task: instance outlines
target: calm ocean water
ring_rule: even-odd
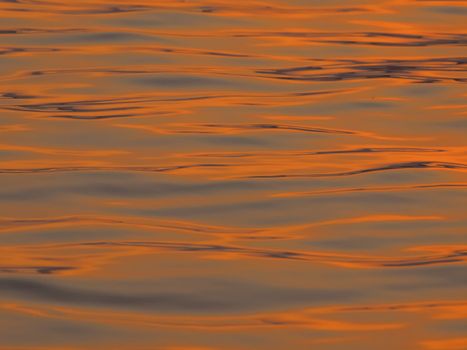
[[[419,0],[142,0],[84,1],[0,0],[0,350],[284,350],[467,350],[467,195],[467,49],[467,1]]]

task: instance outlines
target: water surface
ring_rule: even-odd
[[[416,0],[265,0],[261,1],[199,0],[92,0],[69,2],[33,0],[0,0],[0,323],[0,349],[215,350],[350,350],[467,350],[466,206],[467,1]]]

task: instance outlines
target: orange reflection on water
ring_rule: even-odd
[[[154,350],[279,350],[286,349],[349,350],[454,350],[467,348],[463,325],[467,316],[465,274],[467,251],[465,228],[467,149],[465,141],[466,92],[466,2],[433,0],[258,0],[248,2],[225,0],[91,0],[64,3],[53,0],[0,0],[0,185],[0,350],[89,350],[99,349]]]

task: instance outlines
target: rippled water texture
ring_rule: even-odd
[[[455,350],[467,350],[467,242],[466,238],[467,140],[467,1],[461,0],[111,0],[0,0],[0,350]]]

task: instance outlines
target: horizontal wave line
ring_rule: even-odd
[[[258,123],[244,124],[182,124],[172,123],[160,126],[149,126],[145,124],[114,124],[114,126],[145,131],[158,134],[192,134],[215,135],[221,135],[236,134],[248,132],[299,132],[338,135],[344,135],[360,137],[372,139],[385,140],[402,140],[398,137],[380,135],[369,132],[352,130],[325,128],[316,126],[289,124]]]
[[[60,217],[36,218],[0,218],[0,232],[8,232],[27,231],[48,228],[73,226],[82,225],[119,225],[140,228],[150,230],[157,230],[164,229],[178,231],[191,234],[201,234],[217,236],[223,241],[231,239],[260,239],[264,240],[279,239],[295,239],[303,236],[303,232],[307,235],[312,232],[317,227],[337,225],[349,225],[373,222],[393,222],[416,221],[424,221],[443,220],[441,216],[386,215],[381,213],[380,215],[374,215],[351,217],[337,218],[333,220],[325,220],[303,224],[274,227],[250,227],[216,226],[196,222],[136,217],[89,216],[85,215],[80,215]]]
[[[387,32],[365,31],[348,32],[306,31],[293,30],[273,31],[245,31],[223,30],[214,32],[201,31],[195,32],[180,32],[146,31],[147,34],[170,37],[191,38],[237,38],[274,40],[274,45],[281,46],[292,45],[336,45],[390,47],[416,47],[449,46],[463,46],[467,45],[467,35],[462,33],[421,32],[412,34],[396,32]]]
[[[135,5],[125,4],[81,4],[77,3],[71,4],[67,4],[48,1],[46,2],[37,2],[14,0],[16,1],[8,1],[8,7],[3,6],[0,10],[7,13],[12,12],[18,12],[24,14],[45,14],[80,15],[113,15],[125,13],[156,11],[166,11],[177,12],[181,14],[185,13],[200,14],[212,16],[272,16],[282,18],[296,17],[303,18],[310,18],[322,15],[341,15],[373,12],[382,10],[374,7],[364,6],[355,7],[335,6],[324,7],[310,6],[305,7],[301,6],[289,6],[277,4],[271,4],[267,5],[256,2],[245,4],[234,4],[221,1],[212,2],[206,5],[200,4],[194,4],[186,2],[169,2],[165,1],[156,3],[145,1]]]
[[[204,224],[200,224],[192,222],[171,220],[158,220],[156,219],[146,220],[139,218],[82,216],[68,216],[64,217],[38,218],[11,219],[13,218],[0,218],[0,231],[7,231],[28,230],[45,226],[78,225],[94,224],[125,225],[157,229],[166,229],[189,232],[190,233],[213,234],[242,234],[249,235],[263,232],[266,229],[242,228],[219,226],[215,226]]]
[[[303,151],[295,152],[291,151],[283,152],[278,151],[273,153],[267,152],[257,152],[253,153],[243,152],[223,152],[201,153],[193,153],[181,154],[177,156],[184,157],[207,158],[252,158],[268,156],[269,157],[293,157],[329,155],[354,154],[364,154],[387,153],[437,153],[448,152],[444,149],[426,148],[404,147],[363,147],[359,148],[313,151]]]
[[[75,306],[67,306],[45,305],[41,306],[15,303],[0,303],[0,309],[18,313],[53,319],[83,320],[109,324],[140,325],[148,327],[170,327],[207,330],[228,330],[266,328],[299,328],[332,331],[374,331],[401,328],[403,324],[390,322],[379,323],[350,322],[324,319],[321,317],[337,314],[341,311],[329,308],[303,308],[276,312],[236,313],[236,315],[160,315],[149,315],[136,311],[103,310],[84,308],[79,308]],[[444,308],[463,304],[459,303],[446,304]],[[16,286],[21,290],[23,286],[19,282]]]
[[[154,106],[153,103],[161,103],[174,104],[187,103],[192,104],[198,102],[212,101],[219,100],[228,104],[230,100],[235,105],[243,104],[248,105],[264,101],[260,103],[266,103],[265,101],[281,99],[289,100],[296,103],[300,103],[307,98],[321,97],[336,94],[350,93],[356,90],[348,89],[340,89],[338,90],[306,91],[287,93],[264,94],[256,93],[231,93],[196,95],[177,95],[147,96],[121,97],[105,98],[97,100],[84,100],[57,102],[48,102],[29,104],[24,103],[0,107],[5,110],[12,111],[46,113],[90,113],[120,111],[137,111],[137,113],[145,112],[150,108],[151,113],[168,113],[164,109],[153,111]],[[0,96],[5,98],[12,99],[16,104],[16,100],[31,98],[32,96],[20,93],[8,92]]]
[[[39,249],[43,255],[46,252],[54,257],[54,261],[74,261],[77,266],[48,266],[28,269],[27,273],[53,274],[86,268],[90,268],[89,263],[95,258],[97,265],[106,264],[107,260],[117,259],[123,256],[136,255],[142,254],[143,250],[150,250],[158,252],[163,252],[193,254],[200,254],[204,258],[224,256],[230,259],[241,259],[245,258],[260,259],[268,259],[280,261],[291,261],[329,265],[341,268],[353,269],[366,268],[370,269],[421,268],[430,266],[465,263],[467,259],[467,249],[465,245],[451,246],[440,246],[418,247],[406,250],[418,251],[422,250],[429,253],[406,256],[384,256],[345,254],[336,252],[285,250],[210,243],[176,242],[158,241],[94,241],[88,242],[41,245],[32,245],[28,247],[22,247],[28,255]],[[86,249],[86,266],[79,267],[84,263],[80,249]],[[99,254],[94,256],[90,251],[91,247],[99,250]],[[67,250],[67,256],[61,256],[63,249]],[[6,272],[18,272],[13,269]],[[105,252],[104,247],[110,250]],[[77,250],[76,255],[72,250]],[[25,273],[25,269],[19,271]],[[57,253],[52,252],[57,249]]]
[[[436,169],[463,170],[467,170],[467,164],[446,162],[428,161],[419,161],[417,162],[408,162],[391,164],[379,167],[369,168],[351,171],[331,173],[301,174],[286,174],[264,175],[255,175],[243,176],[239,178],[264,179],[286,178],[329,177],[334,177],[358,175],[377,172],[408,169]]]
[[[0,273],[28,273],[49,274],[55,274],[63,272],[68,271],[76,270],[78,268],[71,266],[51,266],[47,265],[41,266],[18,266],[0,265]]]
[[[191,164],[187,165],[179,165],[162,167],[140,166],[129,166],[125,167],[111,166],[80,166],[58,167],[23,168],[0,168],[0,174],[26,174],[49,173],[76,172],[112,171],[145,172],[149,173],[170,172],[184,169],[201,168],[215,168],[232,166],[227,164]]]
[[[58,319],[85,319],[107,324],[130,324],[160,327],[161,326],[203,329],[282,328],[286,327],[314,329],[336,331],[365,331],[398,328],[398,324],[388,323],[378,323],[374,324],[355,322],[345,322],[322,319],[322,317],[336,315],[343,313],[378,312],[399,312],[412,313],[429,312],[436,318],[444,314],[456,315],[456,310],[460,309],[460,316],[467,305],[465,300],[453,301],[443,301],[435,300],[423,302],[383,304],[362,304],[354,306],[345,306],[304,307],[275,312],[268,312],[244,313],[233,315],[198,315],[189,317],[185,314],[165,316],[161,315],[146,315],[139,312],[132,311],[102,310],[52,305],[41,306],[25,304],[9,303],[0,304],[0,308],[12,312]]]
[[[403,191],[410,190],[438,189],[460,189],[467,188],[467,183],[440,183],[438,184],[424,184],[420,185],[400,186],[374,187],[365,187],[347,188],[327,190],[314,191],[306,192],[299,192],[285,193],[273,194],[272,197],[293,197],[312,196],[329,195],[347,193],[375,192]]]
[[[216,244],[208,244],[184,242],[175,242],[153,241],[146,242],[130,241],[116,241],[108,242],[104,241],[94,242],[58,245],[55,247],[106,247],[147,248],[174,252],[197,253],[206,253],[225,254],[231,256],[244,256],[254,258],[264,258],[280,260],[289,260],[322,263],[341,267],[368,268],[386,268],[419,267],[443,264],[460,263],[467,261],[467,250],[461,246],[448,250],[444,249],[436,254],[407,257],[389,257],[361,256],[319,252],[298,251],[292,250],[278,250]],[[428,247],[426,250],[438,251],[439,247]]]
[[[341,59],[337,60],[323,59],[311,59],[306,62],[310,65],[281,68],[236,67],[226,70],[222,65],[210,66],[160,66],[151,65],[127,67],[113,66],[81,68],[47,69],[28,71],[21,71],[2,76],[1,79],[9,81],[19,79],[48,76],[52,75],[101,74],[112,76],[121,75],[138,76],[143,84],[151,84],[151,80],[145,81],[144,79],[153,75],[166,74],[179,74],[212,76],[226,79],[230,78],[251,79],[266,81],[273,79],[294,84],[316,82],[354,81],[372,79],[394,79],[407,80],[417,83],[433,83],[446,81],[460,83],[465,83],[467,79],[464,75],[467,59],[463,57],[447,57],[423,60],[411,59],[402,60],[394,59],[373,59],[363,60]],[[5,55],[15,53],[27,52],[27,49],[15,48],[0,48],[0,53]],[[51,52],[65,49],[42,49]]]

